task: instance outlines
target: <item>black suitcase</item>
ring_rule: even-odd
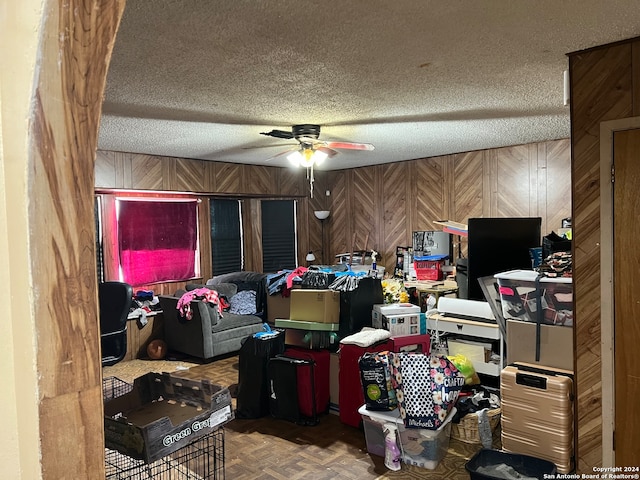
[[[239,353],[238,366],[239,364],[236,418],[246,419],[257,418],[269,415],[269,393],[267,373],[267,366],[269,359],[285,351],[285,334],[279,331],[275,337],[265,338],[250,336],[244,340]]]
[[[269,407],[271,414],[274,418],[283,419],[302,425],[316,425],[319,420],[316,406],[315,379],[315,361],[311,359],[288,357],[284,355],[279,355],[269,360],[267,368],[267,373],[269,385]],[[306,413],[304,415],[301,406],[305,407]],[[305,383],[299,386],[299,380]],[[300,398],[301,394],[309,398]]]

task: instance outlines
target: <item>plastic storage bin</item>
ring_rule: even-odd
[[[513,474],[508,477],[501,473],[516,471],[520,476],[526,477],[539,478],[544,478],[545,474],[550,478],[554,478],[557,471],[556,467],[552,462],[534,457],[525,455],[508,453],[496,450],[483,449],[478,452],[466,463],[465,468],[469,472],[471,480],[496,480],[505,478],[519,478]]]
[[[514,270],[494,275],[498,282],[502,308],[505,320],[516,320],[532,322],[537,322],[537,305],[539,296],[543,314],[541,323],[553,325],[572,326],[573,320],[572,279],[563,277],[554,278],[544,277],[540,279],[539,288],[535,285],[538,273],[532,270]]]
[[[414,257],[414,267],[417,280],[425,280],[438,281],[443,280],[444,276],[442,268],[448,255],[430,255],[432,256]]]
[[[435,469],[447,452],[449,444],[451,429],[451,421],[456,412],[455,407],[449,413],[442,426],[437,430],[410,428],[405,428],[404,424],[397,409],[389,412],[370,411],[363,405],[358,411],[362,416],[368,452],[375,455],[384,456],[385,450],[385,435],[383,429],[385,423],[395,423],[399,435],[400,445],[402,452],[402,459],[404,463],[428,469]]]
[[[285,319],[275,319],[275,328],[285,328],[285,345],[294,346],[312,349],[322,349],[337,350],[339,342],[338,337],[339,324],[333,324]]]
[[[384,457],[385,453],[385,435],[383,428],[385,423],[395,424],[399,428],[403,428],[403,422],[397,409],[390,411],[371,411],[367,410],[365,404],[357,410],[362,415],[367,451],[371,454]]]

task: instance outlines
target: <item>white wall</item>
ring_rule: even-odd
[[[27,217],[29,200],[27,180],[28,154],[28,131],[39,35],[44,2],[40,0],[0,0],[0,145],[0,284],[1,326],[0,337],[0,411],[2,415],[2,434],[0,438],[0,477],[10,479],[41,479],[40,456],[35,334],[32,304],[34,300],[30,284],[30,265],[28,249],[29,234]]]

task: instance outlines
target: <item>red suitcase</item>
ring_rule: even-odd
[[[390,337],[389,342],[389,349],[394,352],[398,353],[405,350],[409,351],[412,347],[416,346],[417,350],[425,354],[429,354],[431,342],[430,341],[430,334],[423,334],[419,335],[399,336]]]
[[[387,350],[397,352],[408,346],[417,345],[423,353],[428,354],[430,350],[430,337],[427,333],[423,335],[416,335],[392,337],[387,340],[368,347],[362,347],[352,344],[340,344],[339,355],[339,417],[342,423],[356,427],[360,426],[362,419],[358,409],[365,404],[364,394],[361,381],[359,363],[360,357],[367,352],[378,352]]]
[[[361,384],[359,363],[359,359],[365,352],[376,352],[389,350],[389,342],[385,341],[368,347],[362,347],[352,344],[340,344],[339,355],[339,417],[342,423],[358,428],[362,420],[361,414],[357,410],[365,404],[364,396]]]
[[[283,419],[302,425],[315,425],[319,422],[314,402],[311,397],[315,396],[313,377],[315,365],[313,361],[279,355],[268,360],[267,368],[269,395],[269,411],[274,418]],[[309,397],[301,400],[298,384],[298,377],[310,380],[311,392],[304,390]],[[305,407],[305,414],[302,413],[301,404],[312,407],[310,414]]]
[[[312,361],[314,365],[313,372],[313,377],[310,377],[310,369],[298,369],[297,377],[298,383],[298,394],[300,413],[305,416],[312,417],[314,413],[320,414],[327,413],[329,409],[330,397],[330,352],[327,350],[314,350],[299,348],[287,348],[282,356]],[[311,401],[315,396],[315,408]]]

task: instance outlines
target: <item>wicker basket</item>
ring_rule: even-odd
[[[458,424],[452,423],[451,438],[457,439],[466,443],[479,444],[481,440],[479,435],[478,418],[476,414],[472,413],[464,416]],[[500,420],[501,408],[498,408],[487,411],[490,427],[492,433],[494,432]]]

